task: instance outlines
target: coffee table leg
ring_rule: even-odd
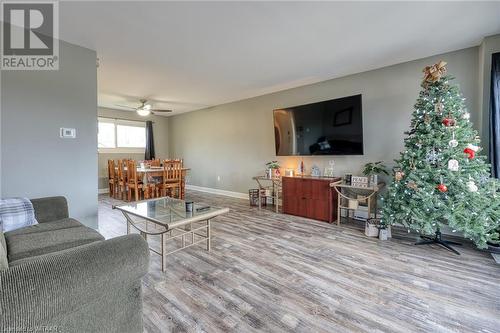
[[[164,272],[166,271],[166,267],[165,258],[166,257],[165,252],[166,245],[165,242],[165,235],[163,232],[161,235],[161,266],[162,272]]]
[[[191,244],[194,244],[194,232],[191,232]],[[194,229],[193,228],[192,223],[190,223],[190,230]]]
[[[211,251],[211,226],[210,219],[208,219],[207,222],[207,251]]]

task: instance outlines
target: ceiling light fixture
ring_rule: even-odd
[[[141,116],[148,116],[151,112],[149,108],[144,108],[142,109],[137,109],[137,114]]]

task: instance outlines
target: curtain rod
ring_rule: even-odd
[[[98,114],[98,118],[101,118],[113,120],[119,120],[137,122],[145,122],[148,120],[137,120],[133,119],[119,118],[115,117],[99,116]],[[152,121],[153,124],[156,122]]]

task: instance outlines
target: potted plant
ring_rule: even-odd
[[[362,170],[363,175],[370,178],[370,184],[375,187],[378,183],[378,175],[385,174],[385,175],[389,175],[387,168],[383,163],[383,161],[377,161],[379,162],[374,162],[366,163],[363,168],[363,172]]]
[[[275,177],[279,177],[280,175],[280,165],[278,161],[272,161],[267,163],[266,164],[266,165],[268,172],[267,176],[270,178]]]

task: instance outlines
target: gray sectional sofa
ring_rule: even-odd
[[[142,332],[142,298],[141,279],[147,272],[149,264],[149,252],[147,244],[139,235],[129,235],[106,240],[96,231],[68,217],[68,207],[65,197],[52,197],[32,200],[38,224],[4,233],[8,259],[8,268],[0,272],[0,332]]]

